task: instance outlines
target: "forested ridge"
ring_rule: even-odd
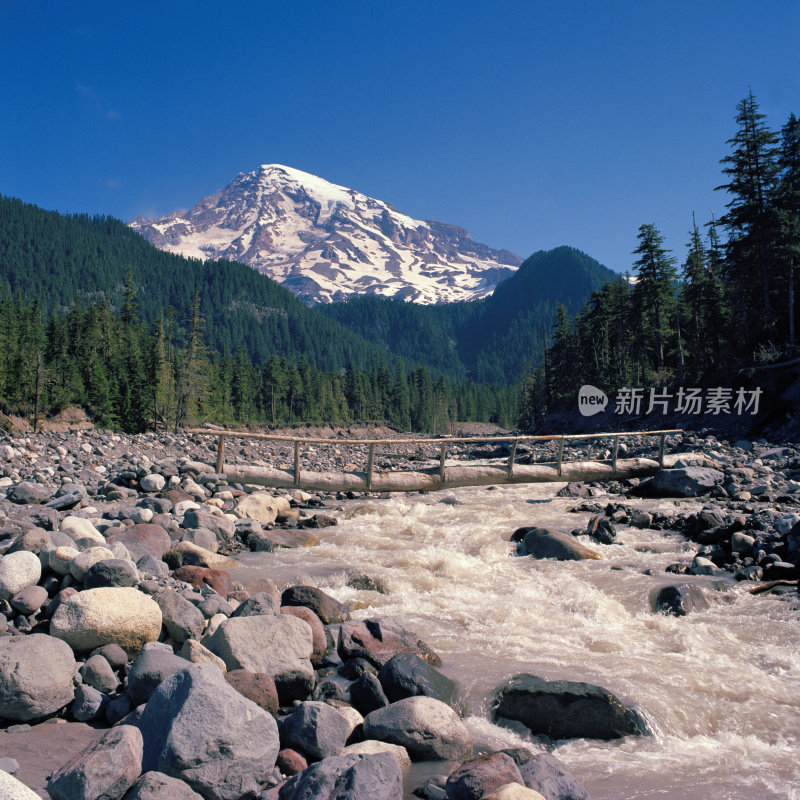
[[[800,122],[793,113],[779,131],[770,129],[752,92],[737,105],[734,136],[728,141],[730,152],[721,159],[723,183],[716,188],[727,193],[726,213],[701,225],[688,213],[685,255],[679,259],[668,249],[656,224],[647,222],[639,227],[631,265],[632,274],[603,284],[577,314],[558,304],[549,341],[538,364],[532,366],[522,384],[519,422],[524,428],[534,426],[550,412],[575,403],[580,385],[592,384],[609,393],[628,386],[705,386],[729,374],[800,357],[796,327],[797,291],[795,272],[800,256]]]
[[[451,376],[454,371],[429,369],[423,356],[406,360],[394,356],[386,347],[359,336],[297,300],[291,293],[244,265],[227,262],[202,262],[160,252],[116,219],[100,216],[56,214],[13,199],[0,197],[0,327],[5,345],[0,356],[0,405],[6,413],[52,414],[69,405],[81,405],[97,423],[133,432],[152,427],[174,427],[197,421],[265,423],[381,421],[419,431],[448,431],[456,420],[510,423],[516,416],[516,389],[510,386],[481,384]]]

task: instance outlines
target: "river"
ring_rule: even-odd
[[[603,554],[603,561],[560,562],[517,557],[508,539],[522,525],[557,526],[569,531],[586,523],[590,514],[567,513],[577,500],[554,497],[560,483],[458,489],[437,493],[349,501],[338,514],[339,526],[321,531],[323,542],[317,547],[242,555],[234,578],[243,582],[263,574],[281,586],[300,582],[316,585],[350,606],[354,617],[395,616],[442,655],[441,671],[459,683],[468,706],[465,721],[479,750],[531,745],[524,728],[502,728],[489,721],[489,701],[495,688],[517,672],[530,672],[548,679],[580,680],[601,685],[641,711],[654,734],[610,743],[578,739],[558,744],[554,752],[586,786],[594,800],[681,798],[688,800],[797,799],[800,780],[800,612],[796,601],[746,593],[753,585],[729,584],[726,591],[713,591],[709,577],[692,579],[708,587],[710,607],[681,618],[652,613],[649,599],[656,588],[685,579],[663,572],[667,563],[691,560],[692,550],[679,534],[618,526],[618,545],[591,545]],[[345,582],[356,571],[382,581],[386,594],[350,589]],[[633,505],[667,512],[698,507],[696,501],[637,501]],[[411,789],[421,781],[427,767],[414,765],[406,785]]]

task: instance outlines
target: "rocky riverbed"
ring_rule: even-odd
[[[209,437],[163,434],[129,437],[103,431],[4,435],[0,449],[0,655],[0,795],[11,797],[91,798],[239,800],[245,798],[400,798],[411,790],[427,798],[583,798],[589,795],[561,761],[539,748],[478,752],[461,716],[460,688],[443,674],[437,648],[393,617],[350,618],[350,609],[313,585],[277,585],[266,575],[238,583],[235,558],[239,553],[314,546],[334,529],[343,505],[355,498],[230,484],[213,470],[216,441]],[[531,526],[509,533],[521,556],[592,559],[626,527],[680,531],[692,545],[692,560],[666,566],[675,579],[654,599],[660,614],[685,615],[701,609],[707,600],[690,579],[701,574],[779,594],[796,603],[800,537],[800,460],[797,447],[684,436],[670,439],[670,449],[704,454],[704,466],[686,463],[648,480],[564,486],[561,495],[575,498],[573,531]],[[494,717],[520,723],[543,742],[576,738],[609,739],[649,735],[648,721],[601,686],[522,673],[499,686],[490,701]],[[226,463],[292,465],[293,451],[285,444],[239,439],[226,447]],[[304,469],[361,470],[367,453],[355,453],[334,443],[303,447]],[[387,448],[376,455],[376,465],[397,470],[436,462],[438,443]],[[650,512],[628,496],[703,498],[677,513]],[[503,459],[508,453],[492,444],[453,447],[454,459]],[[442,762],[431,779],[409,786],[406,769],[409,762]],[[567,448],[565,457],[609,457],[608,442]],[[348,579],[354,588],[381,592],[380,580],[354,570]],[[521,461],[553,458],[554,443],[516,452]],[[653,452],[643,437],[626,446],[629,455]],[[35,766],[49,761],[48,776]]]

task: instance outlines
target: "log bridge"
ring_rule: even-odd
[[[591,481],[650,476],[663,467],[672,465],[679,459],[692,459],[694,454],[665,455],[666,435],[684,433],[679,429],[570,435],[416,438],[388,439],[349,439],[301,438],[217,429],[189,429],[192,435],[218,437],[215,471],[233,482],[276,488],[295,488],[312,491],[363,491],[386,492],[431,491],[467,486],[545,482]],[[258,439],[292,445],[294,455],[293,469],[224,464],[225,441],[229,438]],[[367,458],[364,471],[317,472],[301,469],[303,447],[312,444],[367,447]],[[436,446],[439,451],[439,466],[402,471],[383,471],[375,467],[375,446],[390,448],[395,445]],[[446,464],[448,451],[454,444],[509,444],[509,455],[503,464]],[[614,442],[610,460],[567,461],[563,459],[565,444],[573,440],[609,439]],[[557,457],[555,461],[526,464],[515,463],[519,443],[557,440]],[[658,458],[618,458],[619,443],[623,438],[658,436]],[[198,470],[211,471],[209,465],[197,464]]]

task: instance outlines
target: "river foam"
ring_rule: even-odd
[[[728,584],[717,592],[708,578],[697,579],[709,597],[709,608],[680,618],[652,613],[650,598],[659,587],[685,578],[663,573],[667,563],[691,560],[692,551],[679,534],[619,527],[619,545],[591,545],[604,555],[601,561],[559,562],[516,557],[508,536],[521,525],[555,526],[567,530],[584,525],[590,514],[568,514],[574,500],[553,497],[559,484],[456,489],[451,492],[351,501],[339,515],[339,527],[327,529],[319,547],[243,555],[235,577],[241,581],[262,573],[282,583],[311,582],[352,607],[354,617],[396,616],[442,655],[444,673],[459,682],[467,707],[466,722],[480,748],[531,745],[524,727],[501,727],[490,722],[490,699],[496,687],[518,672],[531,672],[548,679],[580,680],[601,685],[641,711],[654,735],[610,743],[582,740],[560,743],[554,751],[586,785],[595,800],[662,797],[711,800],[795,798],[794,787],[800,785],[800,612],[791,603],[771,596],[751,596],[742,585]],[[358,571],[383,583],[387,594],[353,589],[345,584]],[[675,512],[675,502],[633,501],[640,506]]]

